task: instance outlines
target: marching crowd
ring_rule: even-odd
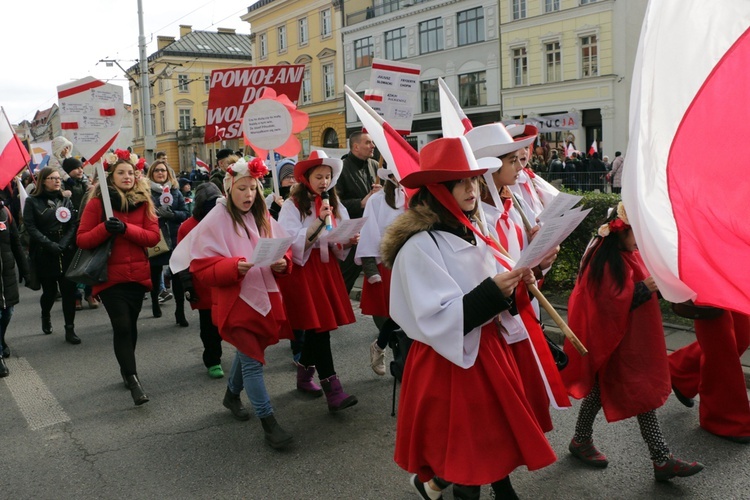
[[[24,204],[15,185],[3,191],[0,215],[0,331],[2,342],[0,376],[8,376],[6,332],[18,297],[18,278],[40,293],[41,332],[53,333],[52,308],[60,293],[66,342],[80,344],[74,316],[85,300],[94,309],[101,302],[111,321],[114,352],[122,379],[136,406],[150,401],[138,376],[136,359],[137,323],[144,301],[150,299],[152,316],[162,317],[160,301],[175,299],[175,324],[188,328],[185,305],[198,310],[204,363],[209,377],[228,379],[222,403],[239,421],[251,419],[241,397],[243,390],[270,446],[282,450],[295,440],[281,424],[264,382],[265,348],[288,339],[297,369],[297,389],[313,398],[323,396],[331,413],[358,404],[336,372],[331,337],[339,327],[356,321],[349,293],[357,277],[364,273],[360,310],[374,319],[380,335],[369,346],[369,364],[377,375],[385,375],[386,349],[395,331],[401,330],[413,340],[404,366],[394,455],[421,499],[438,499],[452,484],[454,498],[479,499],[480,486],[489,484],[495,498],[517,498],[509,476],[519,465],[535,471],[557,460],[545,435],[554,427],[549,408],[571,407],[569,396],[583,400],[568,451],[587,466],[604,468],[609,462],[593,441],[593,422],[601,409],[608,423],[636,417],[658,481],[697,474],[704,465],[674,457],[661,431],[656,413],[672,391],[688,407],[700,392],[700,424],[709,432],[742,444],[750,441],[750,412],[738,357],[750,343],[748,317],[724,310],[711,319],[696,319],[697,343],[667,357],[655,282],[643,264],[622,203],[613,209],[585,251],[569,308],[570,325],[590,352],[583,358],[566,342],[567,365],[560,370],[539,323],[539,304],[531,293],[554,263],[559,248],[552,250],[534,269],[514,265],[538,230],[537,217],[559,191],[527,168],[537,129],[496,123],[475,127],[463,137],[433,140],[419,151],[419,169],[401,177],[393,167],[372,160],[375,145],[368,133],[354,133],[349,139],[350,152],[342,161],[315,150],[304,160],[283,159],[277,166],[278,190],[265,197],[264,181],[269,171],[262,159],[236,156],[231,150],[220,150],[215,171],[177,179],[164,154],[149,165],[126,150],[104,155],[106,178],[89,182],[64,138],[56,138],[54,161],[37,173]],[[108,245],[106,281],[83,287],[65,277],[79,249],[94,250]],[[292,238],[285,255],[267,267],[254,265],[249,259],[262,238]],[[366,216],[361,232],[344,243],[329,240],[327,229]],[[222,369],[223,341],[235,348],[228,375]],[[719,328],[722,348],[707,333]],[[28,243],[17,229],[22,221]]]

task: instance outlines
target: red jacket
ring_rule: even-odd
[[[190,302],[190,306],[193,310],[197,309],[210,310],[212,306],[212,288],[204,285],[202,281],[198,279],[193,279],[193,287],[198,298],[198,302]],[[200,222],[194,217],[190,217],[182,223],[178,231],[177,238],[178,245]]]
[[[159,225],[156,217],[148,213],[148,204],[144,203],[127,212],[114,211],[114,216],[126,224],[126,232],[122,235],[116,235],[107,267],[108,273],[108,282],[92,287],[94,295],[107,288],[120,283],[137,282],[151,289],[150,268],[146,248],[156,245],[160,241]],[[98,198],[93,198],[87,203],[80,220],[76,241],[78,247],[86,249],[94,248],[106,241],[111,235],[105,228],[102,201]]]

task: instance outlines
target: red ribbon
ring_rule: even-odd
[[[114,108],[109,108],[107,109],[101,109],[99,110],[100,116],[115,116],[116,112]]]
[[[76,122],[62,122],[61,125],[61,129],[66,130],[74,129],[78,129],[78,123]]]

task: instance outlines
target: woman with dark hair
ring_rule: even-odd
[[[561,372],[571,396],[582,400],[574,436],[568,447],[572,455],[588,465],[600,468],[608,467],[608,459],[594,446],[592,436],[595,417],[602,408],[608,423],[636,416],[642,436],[650,451],[656,481],[665,481],[675,477],[686,477],[700,472],[704,466],[697,462],[686,462],[673,457],[662,435],[655,410],[663,405],[671,391],[667,355],[656,284],[648,272],[638,251],[634,235],[628,221],[624,207],[621,202],[600,228],[584,254],[575,286],[569,302],[568,316],[569,324],[590,352],[586,357],[576,356],[573,348],[567,341],[564,347],[569,356],[569,365]]]
[[[528,268],[498,273],[492,251],[498,249],[478,228],[479,177],[488,170],[479,167],[465,137],[439,139],[426,144],[420,152],[420,169],[402,178],[403,187],[420,190],[410,200],[409,209],[389,226],[381,245],[383,262],[392,268],[390,307],[391,316],[413,340],[404,369],[396,433],[395,462],[412,474],[411,483],[422,499],[439,499],[441,490],[453,483],[454,498],[479,499],[480,485],[490,484],[497,498],[517,498],[508,475],[522,464],[532,471],[553,463],[556,457],[529,406],[517,368],[495,316],[512,307],[515,288],[521,281],[534,284],[534,277]]]
[[[170,249],[174,249],[177,244],[177,235],[181,223],[187,219],[189,215],[185,205],[185,201],[171,167],[163,160],[156,160],[150,165],[147,176],[150,184],[151,195],[161,231]],[[151,274],[151,280],[154,285],[151,291],[152,312],[154,317],[161,317],[162,313],[159,302],[160,288],[164,266],[168,265],[172,250],[150,258]],[[175,319],[177,324],[183,328],[189,325],[184,313],[184,291],[179,279],[172,280],[175,303]]]
[[[148,188],[144,183],[136,181],[134,166],[127,151],[118,150],[116,156],[107,160],[108,173],[105,180],[97,185],[83,211],[77,237],[77,243],[81,248],[92,249],[103,244],[110,238],[114,239],[107,265],[107,282],[93,286],[93,294],[100,297],[109,317],[113,330],[113,340],[114,350],[123,380],[137,406],[149,401],[140,383],[137,373],[135,354],[138,333],[137,322],[143,301],[143,296],[152,286],[146,248],[156,245],[159,240],[159,228]],[[113,211],[113,217],[106,220],[102,197],[103,185],[108,191]]]
[[[340,202],[333,188],[342,170],[342,160],[329,158],[322,151],[312,151],[308,160],[298,162],[293,171],[298,182],[292,190],[290,199],[285,201],[279,215],[279,223],[294,240],[292,244],[293,259],[296,266],[290,277],[280,282],[292,329],[305,332],[301,355],[297,367],[297,390],[317,396],[321,395],[321,387],[312,382],[316,369],[327,399],[329,411],[334,412],[356,405],[357,397],[344,392],[339,378],[335,371],[330,342],[330,332],[341,326],[356,322],[337,259],[345,258],[350,247],[358,241],[359,234],[343,247],[327,241],[325,228],[327,219],[334,225],[348,218],[346,210]],[[329,203],[323,202],[327,194]]]
[[[53,330],[50,313],[56,298],[59,286],[65,323],[65,341],[72,344],[80,344],[81,340],[74,331],[76,292],[76,284],[64,277],[75,252],[76,221],[74,215],[74,208],[69,198],[64,197],[61,188],[62,178],[57,168],[45,167],[38,174],[36,187],[32,194],[27,198],[24,210],[24,221],[30,240],[30,260],[35,269],[42,287],[42,294],[40,298],[42,325],[43,334],[51,334]]]

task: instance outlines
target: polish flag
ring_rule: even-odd
[[[623,170],[623,200],[643,258],[665,298],[673,303],[691,299],[699,304],[717,306],[750,314],[750,267],[746,264],[750,253],[750,225],[747,218],[748,169],[743,161],[725,161],[721,154],[713,154],[706,146],[715,143],[720,153],[728,137],[746,137],[750,132],[750,100],[748,94],[750,78],[746,62],[750,60],[750,3],[746,0],[726,0],[719,2],[684,0],[680,2],[651,1],[647,9],[636,57],[630,101],[630,141]]]
[[[571,158],[573,153],[576,153],[576,151],[573,145],[573,143],[569,143],[566,150],[566,157]]]
[[[209,165],[200,159],[198,158],[196,158],[196,166],[201,167],[207,170],[209,169]]]
[[[20,140],[11,126],[4,109],[0,108],[0,149],[0,189],[4,189],[12,180],[26,165],[30,160],[30,155]]]
[[[473,124],[465,113],[445,82],[442,78],[438,78],[441,119],[444,137],[461,137],[467,132],[473,129]]]
[[[591,145],[588,152],[589,156],[591,156],[596,152],[598,152],[597,142],[598,141],[594,140]]]

